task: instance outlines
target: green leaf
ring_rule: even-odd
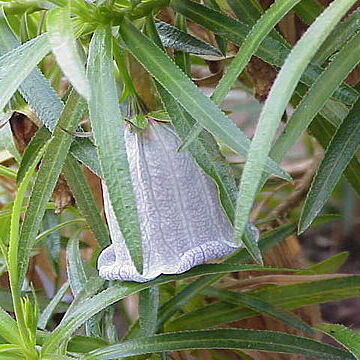
[[[250,30],[249,26],[241,22],[224,15],[218,12],[201,5],[190,0],[171,0],[170,6],[176,11],[204,27],[224,37],[235,44],[241,46],[243,42]],[[284,42],[282,42],[270,37],[266,37],[256,53],[256,56],[271,64],[281,67],[290,52],[290,46]],[[343,84],[334,92],[333,97],[347,104],[351,104],[357,99],[358,93],[348,85]],[[319,65],[314,63],[310,65],[302,75],[301,80],[304,84],[311,85],[323,70]]]
[[[331,279],[317,280],[320,277],[308,276],[302,279],[309,281],[296,284],[278,286],[274,285],[269,285],[261,289],[257,289],[246,293],[256,297],[272,305],[276,308],[286,310],[290,310],[310,305],[342,300],[348,298],[358,297],[360,293],[360,275],[335,277]],[[176,318],[167,325],[167,329],[172,331],[176,330],[199,329],[213,327],[255,316],[259,313],[240,305],[236,300],[236,296],[241,296],[241,294],[231,291],[231,296],[234,300],[233,304],[219,302],[205,306],[199,309]]]
[[[226,0],[229,6],[239,20],[247,25],[252,26],[256,23],[263,13],[264,12],[262,8],[256,0]],[[275,39],[285,44],[286,40],[282,36],[276,29],[272,29],[269,35]],[[219,9],[216,10],[219,11]]]
[[[275,3],[257,21],[255,25],[251,29],[245,39],[236,55],[232,61],[225,74],[221,79],[211,96],[211,100],[218,106],[222,103],[236,80],[243,71],[250,60],[252,55],[255,53],[267,35],[272,31],[274,27],[286,14],[289,11],[300,1],[280,0]],[[242,14],[262,15],[251,3],[247,2],[246,4],[241,1],[228,1],[230,6],[238,17]],[[182,149],[187,148],[192,141],[198,136],[201,131],[201,127],[197,124],[188,134],[181,147]],[[254,254],[259,262],[260,259],[259,254],[256,254],[256,250],[254,247]],[[256,15],[255,21],[258,17]]]
[[[0,309],[0,332],[2,337],[9,342],[13,344],[21,344],[21,340],[18,329],[16,321],[1,308]]]
[[[216,275],[212,275],[204,276],[194,281],[187,285],[173,297],[162,305],[159,310],[158,321],[158,328],[164,324],[167,321],[191,299],[205,288],[219,281],[223,276],[221,273]],[[294,225],[284,225],[273,231],[263,235],[259,242],[259,246],[262,251],[269,249],[276,244],[292,234],[294,230]],[[250,261],[251,257],[247,250],[243,248],[239,250],[225,260],[224,263],[244,263]],[[134,337],[138,332],[138,326],[133,326],[127,335],[127,337]]]
[[[47,12],[47,26],[49,43],[57,61],[62,70],[77,91],[88,100],[89,97],[89,84],[85,72],[83,62],[77,50],[70,17],[70,12],[69,8],[56,8]]]
[[[125,282],[118,282],[102,292],[83,302],[72,311],[68,311],[66,316],[59,325],[47,338],[44,343],[42,353],[48,353],[53,351],[87,320],[97,313],[125,297],[150,287],[167,283],[172,281],[186,279],[193,277],[211,274],[222,274],[231,272],[246,271],[284,271],[284,269],[271,268],[254,265],[215,264],[204,264],[196,267],[185,273],[176,275],[163,275],[154,280],[145,283]]]
[[[290,312],[285,311],[276,309],[272,304],[266,302],[258,297],[251,294],[241,293],[232,293],[228,291],[221,289],[214,288],[204,289],[203,293],[208,296],[217,298],[222,301],[226,302],[235,303],[249,308],[257,313],[269,316],[275,319],[285,323],[299,330],[309,334],[314,334],[310,326]]]
[[[349,255],[349,252],[344,251],[346,252],[341,252],[318,263],[312,265],[303,270],[302,270],[297,273],[298,275],[303,274],[313,274],[311,273],[319,274],[323,274],[334,273],[338,271],[341,266],[345,263]]]
[[[110,26],[101,26],[96,31],[90,44],[88,64],[88,75],[91,88],[89,106],[90,119],[104,181],[109,193],[110,202],[118,222],[127,247],[136,268],[141,273],[142,271],[142,256],[140,227],[138,221],[135,197],[133,192],[124,138],[124,124],[121,116],[115,79],[113,74],[114,70],[111,48],[112,39]]]
[[[313,227],[320,226],[325,224],[329,222],[332,222],[337,221],[342,219],[342,216],[338,214],[323,214],[325,215],[320,215],[315,218],[312,224]]]
[[[157,318],[159,303],[159,288],[155,286],[156,287],[151,287],[140,291],[139,296],[139,319],[142,336],[147,337],[155,334],[157,327]]]
[[[79,239],[80,233],[76,232],[70,239],[67,245],[66,252],[67,274],[72,292],[75,296],[82,290],[83,286],[87,281],[87,277],[85,273],[80,255],[79,246]]]
[[[16,178],[16,172],[13,170],[7,167],[0,164],[0,176],[10,179],[15,180]]]
[[[88,277],[86,276],[80,253],[79,244],[79,240],[80,232],[76,232],[70,239],[67,245],[66,253],[67,273],[70,285],[72,292],[75,297],[79,295],[84,289],[85,284],[88,282]],[[98,319],[93,317],[87,321],[85,325],[86,331],[86,335],[91,336],[100,336],[99,325]]]
[[[302,0],[295,8],[295,12],[300,18],[304,23],[309,25],[320,15],[323,10],[323,6],[317,1],[319,0]]]
[[[220,51],[223,56],[226,56],[227,47],[227,43],[225,39],[218,35],[215,35],[215,39]],[[204,5],[215,10],[219,11],[221,10],[219,5],[217,4],[216,0],[204,0]]]
[[[69,97],[50,142],[39,169],[27,208],[27,210],[22,227],[19,246],[19,285],[20,287],[24,278],[28,262],[29,255],[39,230],[48,200],[52,193],[73,139],[73,137],[63,129],[71,132],[75,130],[84,112],[84,103],[76,93],[72,92]]]
[[[331,360],[354,360],[353,356],[342,350],[313,340],[283,333],[278,332],[249,330],[227,329],[215,330],[193,331],[186,332],[169,333],[146,338],[131,340],[116,345],[112,345],[93,351],[83,357],[83,360],[103,360],[116,359],[119,357],[131,356],[166,351],[197,349],[235,349],[254,350],[292,354],[300,354],[311,358]]]
[[[68,156],[65,161],[64,167],[63,171],[67,182],[75,198],[78,208],[85,218],[101,248],[104,248],[109,245],[110,241],[108,229],[103,220],[96,205],[93,195],[87,183],[87,180],[84,174],[81,166],[72,156]]]
[[[128,48],[137,59],[155,78],[184,108],[195,120],[239,154],[246,156],[250,141],[205,95],[201,93],[195,85],[159,48],[132,25],[132,23],[125,19],[123,24],[120,28],[120,33]],[[272,163],[268,161],[266,170],[279,176],[288,179],[288,177],[283,171],[273,167]]]
[[[0,344],[0,353],[8,352],[21,353],[23,349],[19,346],[12,344]]]
[[[41,59],[49,52],[49,44],[46,35],[41,35],[36,38],[31,40],[15,49],[8,52],[0,57],[0,109],[1,111],[21,84],[36,66]]]
[[[20,337],[24,348],[31,347],[32,343],[31,339],[33,334],[30,323],[27,321],[26,314],[24,310],[24,302],[20,295],[20,290],[23,284],[19,282],[20,266],[22,260],[21,253],[22,247],[21,239],[19,235],[21,210],[24,198],[32,177],[38,164],[46,149],[47,144],[38,152],[37,156],[25,175],[23,180],[18,187],[12,209],[9,240],[9,247],[7,257],[7,263],[11,293],[13,302],[14,311],[16,316]]]
[[[333,338],[342,345],[346,348],[355,356],[356,360],[360,360],[360,335],[356,332],[342,325],[336,324],[319,324],[314,327],[319,330]]]
[[[330,142],[336,131],[336,128],[319,116],[317,116],[310,125],[309,129],[311,132],[319,142],[322,147],[326,148]],[[344,174],[354,190],[360,196],[360,186],[359,188],[360,180],[360,164],[357,158],[353,157],[344,172]]]
[[[338,24],[329,36],[324,42],[318,51],[315,55],[314,60],[320,64],[321,64],[333,54],[344,46],[345,43],[359,30],[360,18],[360,9],[356,9],[353,13],[346,17],[343,21]]]
[[[354,106],[342,124],[337,130],[326,151],[323,159],[317,171],[305,201],[302,211],[299,223],[299,233],[301,233],[309,227],[316,216],[321,210],[327,200],[330,196],[334,188],[351,159],[355,155],[360,142],[360,124],[359,120],[360,102],[360,97],[358,101]],[[360,35],[358,40],[360,43]],[[360,51],[360,46],[357,50]]]
[[[52,315],[57,306],[61,301],[68,290],[69,288],[69,283],[65,282],[60,288],[40,315],[38,321],[37,328],[45,330],[46,326]]]
[[[20,85],[19,90],[21,94],[36,114],[41,122],[52,132],[54,129],[64,106],[62,102],[57,96],[55,92],[51,87],[48,81],[36,67],[25,80]],[[94,145],[87,139],[76,139],[71,147],[71,151],[72,155],[90,169],[96,175],[101,176],[100,166],[98,162],[96,151]],[[7,24],[4,15],[0,9],[0,55],[18,47],[20,45]]]
[[[227,71],[220,81],[211,97],[215,104],[220,105],[236,80],[245,68],[247,64],[265,38],[279,21],[301,0],[278,0],[259,18],[246,37],[234,59],[232,61]]]
[[[93,276],[85,283],[84,283],[82,288],[77,294],[74,298],[67,310],[63,318],[64,323],[65,322],[67,318],[71,316],[74,311],[80,306],[81,306],[83,302],[89,299],[102,290],[104,285],[105,281],[98,276]]]
[[[191,78],[191,62],[189,53],[184,52],[180,50],[174,50],[174,59],[175,63],[185,74]],[[177,14],[175,18],[175,24],[179,30],[183,31],[186,35],[187,33],[187,19],[180,14]],[[151,35],[149,38],[152,39]]]
[[[164,47],[169,47],[186,53],[190,53],[200,55],[215,56],[217,57],[222,56],[221,52],[213,46],[183,31],[164,22],[157,22],[156,27],[160,37],[162,43]]]
[[[21,162],[21,158],[19,153],[15,145],[14,140],[9,122],[8,122],[12,114],[8,113],[2,113],[0,110],[0,152],[4,151],[4,150],[8,152],[15,158],[17,162]]]
[[[17,173],[17,183],[20,183],[28,169],[31,165],[36,157],[38,152],[51,137],[51,133],[44,127],[39,129],[31,139],[26,148],[21,160],[20,166]]]
[[[251,0],[226,0],[229,6],[236,16],[238,18],[243,22],[249,25],[252,25],[256,23],[262,12],[262,8],[258,4]]]
[[[92,350],[95,349],[108,345],[108,344],[109,343],[102,339],[93,337],[78,336],[74,335],[69,341],[67,349],[69,352],[80,353],[87,353]]]
[[[271,143],[283,114],[302,74],[310,62],[313,55],[341,18],[350,8],[354,4],[355,0],[335,0],[313,24],[308,29],[292,50],[280,71],[272,87],[268,97],[262,109],[256,131],[251,144],[248,158],[243,171],[239,191],[239,195],[237,204],[235,224],[235,241],[241,244],[241,240],[251,208],[255,199],[256,193],[260,184],[265,163],[271,147]]]
[[[301,135],[324,105],[327,100],[341,82],[357,64],[360,60],[360,34],[358,34],[341,49],[333,60],[315,82],[305,95],[288,121],[282,133],[278,138],[272,148],[270,155],[275,161],[281,161],[288,151],[296,142]]]
[[[49,228],[41,233],[37,236],[35,242],[38,242],[50,235],[50,234],[63,228],[69,225],[80,223],[84,223],[85,221],[85,219],[80,218],[76,218],[54,225],[54,226]]]

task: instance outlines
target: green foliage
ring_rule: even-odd
[[[316,0],[277,0],[264,12],[258,1],[124,0],[72,1],[4,0],[0,4],[0,273],[8,273],[11,287],[0,291],[0,359],[44,360],[49,359],[116,359],[131,356],[142,358],[168,357],[166,352],[185,350],[198,359],[198,349],[209,349],[210,358],[218,359],[212,349],[228,349],[248,359],[241,351],[271,352],[300,355],[308,358],[336,360],[359,359],[359,335],[341,325],[321,324],[312,327],[290,311],[300,307],[360,296],[360,275],[333,274],[347,259],[349,253],[339,253],[321,262],[296,270],[262,265],[262,254],[294,233],[297,225],[300,231],[343,218],[336,208],[343,175],[349,180],[355,194],[360,194],[360,167],[358,156],[360,133],[359,87],[343,82],[360,61],[360,9],[343,18],[356,0],[335,0],[326,8]],[[141,272],[144,263],[141,234],[124,137],[125,126],[136,126],[140,132],[147,128],[148,118],[171,123],[182,144],[177,151],[188,151],[196,163],[216,185],[221,206],[235,229],[235,243],[244,246],[219,263],[199,265],[182,274],[161,276],[145,283],[105,281],[97,275],[96,264],[99,251],[110,244],[109,232],[99,205],[95,175],[105,184],[115,216],[136,269]],[[261,112],[252,141],[245,134],[245,125],[232,122],[221,106],[231,90],[240,84],[247,92],[252,85],[245,70],[254,56],[259,57],[278,72]],[[300,140],[310,161],[316,157],[312,137],[325,149],[322,161],[312,164],[314,177],[294,201],[290,174],[278,166]],[[263,330],[213,328],[260,315],[264,315],[293,327],[301,334],[311,334],[316,330],[326,333],[344,346],[342,350],[302,336]],[[10,115],[14,112],[28,116],[39,128],[21,151],[16,150],[11,135],[15,127]],[[33,280],[27,270],[33,256],[45,249],[51,269],[38,275],[47,283],[48,300],[32,284]],[[293,47],[276,24],[286,19],[289,12],[309,26]],[[74,198],[60,214],[58,187],[65,179]],[[168,7],[175,12],[174,23],[166,23],[158,11]],[[203,80],[214,88],[210,98],[194,84]],[[214,72],[202,79],[192,80],[194,69],[208,69]],[[130,312],[127,303],[138,293],[138,317]],[[294,106],[283,128],[278,127],[289,105]],[[251,279],[242,279],[228,274],[251,271]],[[262,230],[260,238],[249,221],[251,215]],[[276,212],[282,202],[290,206],[287,212]],[[93,173],[90,179],[84,171],[83,165]],[[97,244],[88,235],[88,228],[95,237]],[[237,54],[230,44],[240,46]],[[71,303],[61,302],[72,295]],[[287,224],[279,226],[287,215]],[[328,215],[319,214],[324,207]],[[301,211],[302,196],[306,200]],[[254,258],[258,264],[248,264]],[[61,283],[65,271],[67,280]]]

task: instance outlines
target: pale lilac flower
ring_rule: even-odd
[[[229,254],[237,248],[233,241],[233,229],[220,205],[216,186],[195,163],[187,151],[177,151],[180,142],[171,126],[151,121],[147,129],[138,131],[125,130],[125,140],[131,175],[137,205],[137,209],[142,237],[143,265],[143,274],[138,273],[133,264],[116,220],[108,195],[108,190],[103,182],[105,212],[113,244],[103,251],[98,261],[100,276],[106,279],[143,282],[155,278],[161,274],[176,274],[184,272],[195,266]]]

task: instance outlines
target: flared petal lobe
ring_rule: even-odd
[[[135,195],[142,238],[143,264],[143,274],[139,274],[133,264],[116,220],[108,195],[109,189],[103,184],[105,212],[113,244],[103,251],[98,260],[99,275],[105,279],[143,282],[155,278],[161,274],[176,274],[184,272],[197,265],[229,254],[237,248],[233,241],[233,229],[220,205],[216,186],[195,163],[187,151],[176,151],[181,143],[170,125],[153,122],[144,130],[134,132],[127,128],[125,132],[125,139],[133,188]]]

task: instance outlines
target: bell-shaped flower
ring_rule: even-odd
[[[233,242],[233,229],[220,204],[217,189],[213,181],[204,174],[186,150],[178,151],[180,142],[171,125],[150,121],[147,129],[137,131],[126,128],[125,139],[131,177],[136,200],[138,217],[140,224],[143,260],[143,274],[139,273],[134,266],[122,235],[109,199],[109,191],[103,183],[105,213],[110,231],[112,245],[105,249],[99,257],[98,264],[100,276],[106,279],[143,282],[155,278],[161,274],[176,274],[184,272],[195,266],[229,254],[238,247]]]

